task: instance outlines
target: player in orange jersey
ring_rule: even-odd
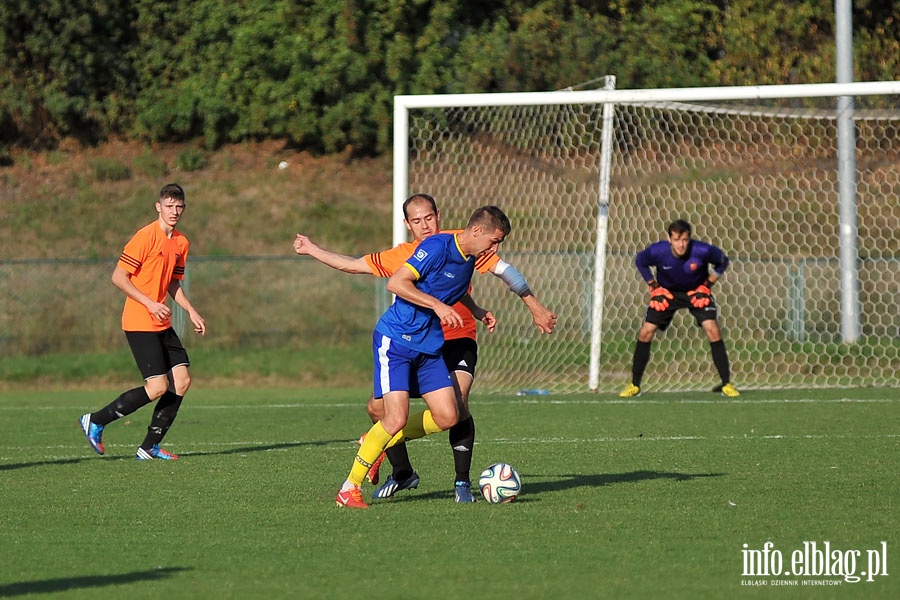
[[[189,301],[180,283],[184,278],[189,245],[188,239],[176,229],[185,209],[185,193],[179,185],[172,183],[162,188],[155,206],[158,216],[156,221],[138,230],[125,246],[112,275],[112,283],[126,295],[122,318],[122,328],[144,380],[144,385],[125,392],[101,410],[83,415],[80,420],[81,427],[91,447],[99,454],[105,454],[101,436],[106,425],[158,399],[147,433],[135,456],[140,460],[159,459],[174,460],[179,457],[159,446],[176,416],[184,396],[191,384],[188,355],[171,324],[172,310],[164,303],[168,294],[187,313],[197,334],[206,335],[206,322]]]
[[[468,308],[458,302],[453,308],[463,317],[464,325],[459,328],[444,328],[445,341],[442,354],[450,372],[456,393],[459,413],[459,422],[449,430],[450,445],[453,451],[456,474],[455,485],[455,498],[457,502],[475,502],[471,493],[470,474],[475,434],[474,421],[468,407],[470,391],[474,382],[477,359],[476,319]],[[415,241],[400,244],[390,249],[356,258],[320,248],[302,233],[296,236],[293,246],[297,254],[308,255],[337,270],[355,274],[371,274],[381,277],[390,277],[412,254],[419,242],[440,231],[440,215],[434,198],[426,194],[415,194],[406,200],[403,206],[405,222]],[[474,268],[481,273],[490,272],[499,277],[522,298],[532,315],[534,324],[543,333],[552,333],[557,320],[556,315],[540,303],[521,274],[493,251],[478,259]],[[418,487],[419,477],[411,465],[405,444],[398,444],[386,452],[394,470],[385,483],[375,491],[374,498],[388,498],[398,491]],[[372,397],[366,407],[373,422],[381,418],[384,412],[382,399]],[[369,472],[369,479],[374,484],[379,483],[377,463]]]

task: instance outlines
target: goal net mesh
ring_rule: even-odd
[[[733,383],[742,389],[894,385],[898,379],[900,353],[900,117],[896,98],[880,98],[894,108],[855,110],[860,338],[852,343],[842,342],[836,99],[769,102],[769,106],[749,106],[745,103],[635,103],[615,105],[600,353],[599,392],[617,391],[630,381],[631,357],[649,295],[633,264],[636,251],[666,236],[666,226],[679,217],[692,223],[695,237],[721,246],[731,259],[731,268],[713,290],[720,305],[719,322],[730,357]],[[478,390],[485,393],[545,390],[555,393],[585,391],[588,385],[600,188],[602,105],[578,105],[415,108],[409,110],[409,193],[426,192],[437,198],[444,228],[462,227],[473,210],[484,204],[499,204],[510,217],[514,229],[499,254],[523,273],[539,299],[560,317],[552,335],[540,335],[523,303],[494,276],[475,276],[473,297],[499,317],[496,333],[479,332]],[[703,390],[718,383],[706,337],[683,310],[666,332],[657,332],[642,388],[656,391]]]

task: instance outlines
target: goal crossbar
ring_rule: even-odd
[[[411,140],[411,111],[417,111],[470,109],[474,110],[513,107],[528,111],[532,107],[558,107],[562,110],[571,110],[576,106],[601,106],[606,116],[614,106],[630,106],[639,110],[671,110],[675,104],[683,104],[675,110],[685,110],[697,114],[741,116],[769,118],[773,112],[753,109],[752,102],[766,100],[828,98],[838,100],[831,110],[815,109],[817,115],[826,120],[837,115],[839,128],[849,120],[860,121],[854,115],[853,96],[900,96],[900,81],[788,85],[620,90],[606,88],[598,90],[478,94],[400,95],[394,97],[393,240],[395,244],[407,241],[407,232],[403,218],[402,205],[410,193],[411,166],[415,159],[410,153],[416,143]],[[597,227],[595,276],[604,278],[601,245],[605,245],[608,192],[604,194],[603,185],[609,186],[608,173],[600,170],[600,191],[595,199],[600,218]],[[847,305],[847,316],[856,317],[858,290],[848,290],[842,299],[842,306]],[[595,362],[599,353],[592,339],[590,389],[596,389]],[[847,230],[855,236],[855,217],[851,219],[842,214],[841,233]],[[842,264],[847,264],[857,249],[848,245],[848,252],[842,251]],[[845,341],[852,341],[859,336],[859,330],[851,327],[844,335]],[[602,302],[603,288],[601,284],[594,287],[595,302]],[[714,107],[685,104],[695,102],[722,102],[724,106]],[[744,101],[751,105],[728,109],[724,102]],[[470,186],[472,179],[457,180],[455,191]],[[433,191],[427,180],[417,179],[416,185],[425,187],[422,191]],[[609,143],[612,133],[604,126],[602,131],[605,145]],[[595,325],[600,315],[596,309],[587,318]],[[509,145],[497,149],[500,153],[517,152]],[[888,113],[887,120],[896,120],[899,113],[895,110]],[[438,154],[429,149],[429,160],[435,160]],[[468,116],[457,125],[469,126]],[[450,163],[445,163],[443,169],[458,168]],[[796,303],[804,302],[801,296],[791,300]]]

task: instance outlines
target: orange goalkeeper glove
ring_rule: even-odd
[[[660,312],[665,311],[669,305],[669,300],[673,300],[674,296],[668,290],[662,287],[657,282],[653,281],[649,283],[650,289],[650,299],[649,306],[654,310]]]
[[[708,306],[711,302],[711,293],[710,286],[713,284],[707,279],[705,282],[692,291],[688,292],[691,304],[696,308],[703,308]]]

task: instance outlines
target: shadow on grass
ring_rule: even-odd
[[[337,443],[345,443],[349,440],[319,440],[321,441],[299,442],[291,442],[233,448],[223,450],[209,451],[189,452],[179,453],[179,457],[194,457],[220,455],[245,454],[255,452],[262,452],[310,446],[326,446]]]
[[[167,567],[157,569],[112,575],[85,576],[40,580],[27,582],[14,583],[0,586],[0,597],[7,597],[68,591],[78,589],[102,588],[107,586],[128,584],[146,581],[157,581],[191,569],[182,567]]]
[[[713,473],[691,474],[675,472],[643,471],[635,471],[627,473],[587,475],[579,474],[556,475],[556,480],[532,482],[531,478],[539,478],[544,476],[534,474],[522,476],[524,481],[523,488],[527,488],[528,495],[582,487],[601,487],[609,485],[663,479],[678,481],[689,481],[694,479],[723,476],[723,473]]]
[[[634,471],[629,473],[588,475],[578,474],[554,475],[522,474],[523,496],[516,501],[529,501],[539,494],[583,487],[600,487],[617,484],[663,479],[678,481],[689,481],[694,479],[725,476],[723,473],[710,473],[692,474],[673,472],[645,471]],[[411,500],[427,498],[433,499],[453,497],[453,490],[449,489],[421,494],[398,495],[395,500]],[[550,479],[547,481],[533,481],[540,478]],[[474,482],[473,488],[478,485]],[[473,493],[478,493],[474,488]]]
[[[293,448],[307,446],[324,446],[336,443],[345,443],[349,440],[324,440],[322,441],[300,442],[292,442],[233,448],[222,450],[178,453],[181,458],[220,455],[243,454]],[[79,464],[83,462],[100,460],[107,461],[128,460],[135,461],[134,454],[113,456],[107,454],[101,457],[91,455],[80,458],[59,459],[20,463],[0,464],[0,471],[5,471],[33,467]]]

